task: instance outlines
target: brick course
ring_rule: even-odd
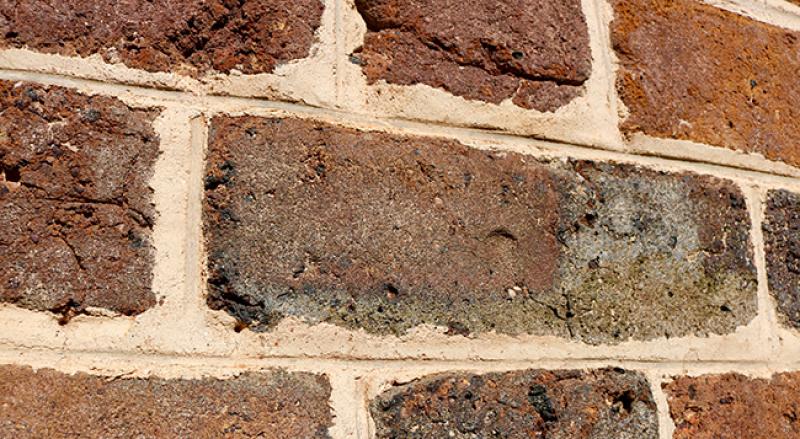
[[[211,123],[206,180],[205,230],[209,260],[209,303],[213,309],[224,309],[255,330],[267,330],[289,315],[380,333],[399,333],[423,323],[447,326],[451,335],[495,331],[514,334],[527,332],[572,337],[593,343],[711,333],[726,333],[749,321],[755,313],[755,276],[749,239],[749,219],[741,192],[728,181],[688,174],[661,173],[627,165],[574,161],[540,161],[520,154],[479,151],[449,140],[364,132],[306,120],[219,117]]]
[[[89,307],[100,307],[128,315],[141,313],[155,304],[156,299],[151,287],[154,252],[150,237],[156,216],[149,184],[159,147],[159,140],[151,125],[158,111],[133,109],[114,98],[84,95],[65,88],[0,81],[0,166],[5,181],[0,182],[0,263],[0,300],[27,308],[61,313],[64,322]]]

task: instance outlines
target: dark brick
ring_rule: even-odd
[[[673,439],[797,439],[800,435],[800,372],[775,374],[771,379],[753,379],[738,374],[708,375],[697,377],[680,377],[662,385],[668,396],[671,415],[676,427]]]
[[[793,165],[800,165],[800,124],[794,123],[800,116],[800,89],[797,85],[797,73],[800,69],[800,33],[765,24],[694,0],[613,0],[616,17],[612,24],[612,39],[620,64],[618,83],[619,93],[631,113],[621,128],[627,132],[639,131],[655,137],[685,139],[751,153],[759,153],[772,160],[781,160]]]
[[[330,386],[326,377],[312,374],[275,371],[260,373],[245,373],[237,377],[224,380],[209,378],[191,380],[139,379],[112,379],[84,374],[67,375],[48,369],[36,371],[26,367],[2,366],[0,373],[0,436],[11,438],[55,438],[78,437],[105,438],[118,437],[199,438],[226,437],[249,438],[329,438],[327,430],[332,424],[332,415],[328,405]]]
[[[218,0],[157,0],[143,1],[93,0],[28,0],[24,1],[0,0],[0,47],[24,47],[43,52],[72,56],[100,55],[108,62],[120,62],[130,67],[152,71],[171,71],[196,76],[213,71],[226,72],[235,69],[247,74],[270,73],[279,64],[307,56],[315,39],[314,32],[319,27],[323,8],[322,0],[256,0],[240,1]]]
[[[0,81],[0,231],[0,300],[27,308],[62,313],[64,322],[88,306],[105,308],[128,315],[142,312],[155,304],[155,297],[151,289],[153,257],[151,234],[155,215],[149,183],[160,144],[151,124],[157,112],[132,109],[114,98],[82,95],[64,88]]]
[[[456,95],[497,104],[510,97],[517,106],[545,111],[554,111],[583,93],[583,85],[591,73],[591,57],[587,27],[579,0],[556,1],[552,0],[468,0],[461,2],[442,0],[356,0],[356,7],[366,22],[368,30],[362,47],[354,54],[371,84],[379,80],[402,85],[423,84],[444,89]]]
[[[800,328],[800,194],[790,192],[782,190],[769,191],[763,228],[769,288],[785,321],[796,328]]]
[[[205,229],[209,259],[209,303],[213,309],[224,309],[255,330],[266,330],[288,315],[381,333],[399,333],[424,323],[449,327],[452,334],[486,332],[547,334],[574,337],[591,343],[693,334],[726,333],[749,321],[756,312],[755,277],[749,240],[749,217],[742,194],[732,183],[711,177],[658,172],[628,165],[574,161],[543,161],[513,153],[479,151],[448,140],[359,131],[300,119],[217,118],[211,123],[206,182]]]
[[[589,371],[567,370],[548,371],[534,370],[479,375],[471,374],[445,374],[428,377],[394,387],[378,396],[371,404],[371,413],[376,425],[376,437],[381,438],[466,438],[499,437],[510,438],[643,439],[659,437],[656,409],[648,383],[642,375],[618,369],[604,369]]]

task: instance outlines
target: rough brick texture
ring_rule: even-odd
[[[371,404],[371,413],[376,425],[376,438],[466,438],[499,437],[513,438],[634,439],[658,439],[658,430],[656,410],[647,381],[639,374],[618,369],[605,369],[592,371],[550,371],[534,370],[480,375],[468,374],[448,374],[428,377],[394,387],[378,396]]]
[[[217,0],[158,0],[142,1],[94,0],[28,0],[24,1],[0,0],[0,47],[25,47],[42,52],[84,57],[98,53],[106,61],[149,71],[171,71],[195,76],[214,71],[228,72],[234,69],[249,74],[270,72],[279,64],[307,56],[315,39],[314,32],[319,27],[323,6],[321,0],[257,0],[239,1]]]
[[[680,377],[662,386],[667,393],[671,415],[676,427],[673,439],[792,439],[800,437],[800,373],[775,374],[771,379],[752,379],[738,374],[710,375],[698,377]]]
[[[769,289],[776,301],[779,310],[786,322],[800,329],[800,194],[780,190],[769,192],[763,228],[768,276]]]
[[[113,98],[83,95],[64,88],[0,81],[0,219],[0,300],[28,308],[62,313],[65,319],[87,307],[100,307],[126,314],[137,314],[154,305],[155,297],[151,289],[153,253],[150,237],[155,215],[148,184],[158,152],[158,139],[151,125],[158,112],[133,109]]]
[[[209,259],[209,305],[227,311],[255,330],[267,329],[289,315],[380,333],[399,333],[423,323],[447,326],[451,335],[485,332],[552,334],[595,343],[691,334],[726,333],[749,321],[755,313],[755,277],[749,241],[749,219],[742,194],[730,182],[691,174],[669,174],[626,165],[573,161],[542,162],[519,154],[481,151],[447,140],[358,131],[306,120],[217,117],[211,124],[206,178],[205,229]]]
[[[759,154],[794,165],[800,164],[800,151],[796,146],[800,141],[800,125],[791,121],[800,119],[800,89],[797,85],[797,73],[800,68],[800,34],[760,22],[692,0],[615,0],[615,18],[612,25],[612,40],[621,65],[617,82],[620,94],[630,113],[622,128],[629,132],[638,131],[657,137],[684,139]]]
[[[332,424],[332,415],[328,405],[330,386],[326,377],[305,373],[289,373],[281,371],[245,374],[225,380],[210,378],[192,380],[138,379],[111,379],[84,374],[68,375],[47,369],[36,371],[26,367],[2,366],[0,373],[0,436],[11,438],[64,438],[68,437],[115,438],[151,437],[156,438],[219,437],[256,438],[329,438],[327,430]]]
[[[363,45],[350,59],[360,64],[370,83],[381,80],[400,85],[424,84],[444,89],[456,95],[497,104],[509,98],[518,106],[552,112],[583,93],[583,85],[591,73],[591,57],[587,27],[579,0],[504,0],[500,1],[470,0],[459,2],[447,0],[356,0],[356,5],[368,28]]]

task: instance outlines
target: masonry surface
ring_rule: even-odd
[[[109,2],[0,1],[0,436],[11,437],[524,438],[795,438],[800,436],[800,178],[797,123],[800,5],[780,0],[758,3],[685,0],[469,0],[465,2],[401,0],[281,0]]]

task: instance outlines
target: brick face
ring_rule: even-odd
[[[427,438],[526,437],[541,438],[550,437],[582,439],[655,439],[659,437],[656,410],[647,381],[639,374],[618,369],[605,369],[592,371],[560,370],[552,371],[532,370],[480,375],[460,373],[443,374],[419,379],[407,384],[397,385],[379,395],[371,402],[370,410],[376,425],[376,438]]]
[[[755,379],[736,374],[710,375],[695,377],[680,377],[671,382],[662,385],[667,393],[672,418],[676,424],[675,439],[787,439],[800,437],[800,401],[797,396],[800,391],[800,373],[775,374],[771,379]]]
[[[779,311],[787,323],[800,329],[800,195],[789,191],[780,190],[768,192],[767,203],[763,228],[768,275],[769,290],[776,301]]]
[[[27,367],[1,366],[0,374],[0,436],[20,438],[47,438],[85,437],[89,438],[134,437],[183,438],[189,437],[286,438],[329,438],[327,430],[332,424],[332,415],[328,403],[331,389],[326,377],[305,373],[289,373],[281,371],[243,374],[237,377],[224,380],[209,378],[190,380],[148,378],[144,379],[111,379],[83,374],[68,375],[47,369],[35,371]]]
[[[800,89],[796,85],[797,72],[800,67],[800,33],[763,23],[692,0],[618,0],[613,2],[615,13],[612,29],[612,39],[620,64],[618,79],[619,93],[631,113],[621,128],[628,132],[639,132],[658,137],[684,139],[762,155],[769,159],[783,161],[792,165],[800,165],[800,155],[796,146],[800,140],[800,125],[792,122],[800,117]]]
[[[30,48],[41,52],[84,57],[98,53],[105,61],[154,72],[158,71],[177,72],[196,76],[213,71],[228,72],[234,69],[247,74],[272,72],[276,65],[307,56],[315,40],[314,33],[319,26],[323,7],[321,0],[252,0],[241,2],[222,0],[170,0],[136,1],[98,0],[89,2],[82,0],[27,0],[23,2],[0,0],[0,46]]]
[[[151,124],[158,112],[130,108],[114,98],[83,95],[64,88],[0,81],[0,166],[3,170],[0,185],[0,258],[0,300],[28,308],[62,313],[65,319],[89,306],[105,308],[125,314],[141,313],[156,303],[151,289],[153,254],[151,236],[155,213],[148,184],[159,149],[159,140]]]
[[[486,332],[550,334],[597,343],[668,336],[729,332],[755,315],[755,277],[749,241],[749,218],[741,192],[727,181],[690,174],[669,174],[627,165],[574,161],[543,161],[517,154],[474,150],[450,140],[364,132],[301,119],[218,118],[211,123],[206,181],[205,230],[209,260],[209,305],[216,309],[224,309],[255,330],[266,330],[288,315],[386,334],[399,334],[423,322],[448,327],[450,335]]]
[[[424,84],[446,90],[455,95],[496,104],[509,98],[517,106],[544,111],[554,111],[583,93],[582,85],[590,76],[591,66],[588,32],[580,1],[524,0],[505,0],[499,1],[469,0],[465,2],[405,0],[392,1],[378,0],[356,0],[356,6],[368,27],[363,46],[350,58],[360,64],[370,83],[381,80],[400,85]]]

